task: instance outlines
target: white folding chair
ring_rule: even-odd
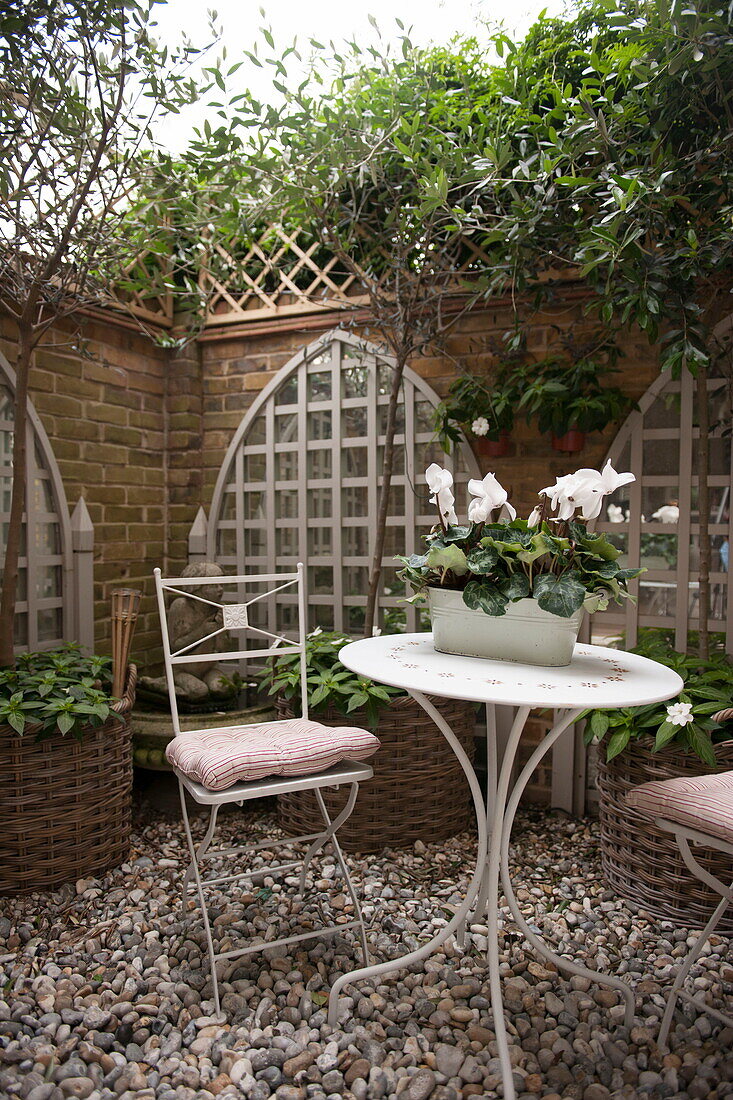
[[[364,923],[357,895],[336,834],[353,811],[360,783],[372,778],[374,769],[361,761],[346,758],[313,772],[305,755],[302,761],[303,774],[273,775],[233,783],[219,790],[193,778],[173,758],[172,765],[179,782],[181,805],[191,861],[183,880],[183,907],[186,914],[189,888],[193,879],[201,908],[208,950],[216,1013],[221,1012],[216,967],[217,962],[358,927],[365,965],[369,960]],[[306,620],[302,563],[294,573],[190,578],[162,578],[160,569],[154,570],[174,737],[167,751],[175,758],[195,747],[198,765],[217,767],[217,742],[225,740],[246,748],[248,731],[278,737],[292,732],[296,742],[305,724],[322,730],[320,748],[343,735],[342,727],[328,727],[308,721],[305,644]],[[279,845],[288,847],[305,842],[309,845],[303,858],[298,890],[303,893],[310,860],[330,841],[354,906],[355,919],[290,936],[216,953],[205,898],[205,887],[293,870],[302,860],[206,879],[201,876],[201,864],[209,859],[238,856]],[[300,653],[303,719],[292,719],[251,726],[222,727],[181,731],[173,672],[175,668],[207,661],[244,663],[292,653]],[[283,793],[313,789],[325,826],[319,833],[211,851],[220,806]],[[217,619],[212,633],[176,651],[171,650],[165,594],[210,604]],[[287,588],[297,589],[298,642],[251,624],[253,604]],[[234,651],[205,651],[205,645],[227,630],[232,634],[247,634],[267,640],[265,648],[248,648],[240,643]],[[199,804],[211,807],[207,832],[198,846],[194,845],[186,802],[186,792]],[[351,788],[343,811],[332,821],[321,793],[325,787],[336,788],[343,784]],[[363,755],[373,752],[378,743],[368,731],[352,730],[375,743]],[[265,584],[273,586],[246,597],[247,591]],[[225,602],[224,590],[234,593],[237,602]],[[212,598],[212,589],[223,598]]]
[[[733,880],[733,771],[694,777],[680,777],[668,780],[649,782],[633,789],[627,795],[627,801],[636,811],[652,819],[659,828],[674,835],[685,865],[698,880],[711,888],[721,899],[680,966],[668,996],[657,1040],[658,1046],[665,1050],[677,1002],[682,999],[727,1025],[733,1027],[733,1018],[684,989],[684,984],[693,966],[733,899],[733,882],[726,884],[701,865],[691,850],[691,846],[717,850],[731,858],[731,876]]]

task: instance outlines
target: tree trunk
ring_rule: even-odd
[[[20,323],[16,367],[16,384],[14,410],[13,468],[11,502],[4,562],[2,592],[0,599],[0,667],[13,667],[15,663],[14,648],[14,629],[23,513],[25,509],[26,487],[27,419],[28,380],[32,351],[31,334],[21,319]]]
[[[385,430],[385,442],[382,473],[382,483],[379,498],[374,546],[370,571],[364,628],[364,637],[370,637],[373,633],[381,575],[389,500],[394,460],[394,442],[397,406],[404,371],[405,359],[400,357],[395,364]]]
[[[709,458],[709,407],[707,383],[708,375],[707,367],[703,365],[698,368],[696,383],[696,390],[699,431],[698,466],[698,532],[699,562],[698,617],[699,639],[698,651],[701,658],[707,658],[709,654],[708,620],[710,603],[710,561],[711,555],[709,525],[710,508],[708,480]]]

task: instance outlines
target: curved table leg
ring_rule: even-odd
[[[625,1027],[631,1027],[634,1009],[634,995],[630,986],[617,977],[599,973],[557,954],[550,949],[541,938],[532,931],[522,915],[513,890],[509,872],[509,843],[515,814],[525,787],[536,767],[560,736],[579,716],[582,710],[573,710],[566,713],[545,736],[527,762],[517,780],[506,806],[501,837],[501,877],[504,893],[514,919],[524,935],[541,957],[551,962],[559,969],[576,976],[581,976],[613,989],[621,994],[625,1002]]]
[[[488,856],[488,865],[481,893],[487,895],[488,963],[491,1007],[504,1087],[504,1100],[515,1100],[515,1090],[504,1016],[499,963],[499,939],[498,916],[500,863],[504,813],[509,791],[514,760],[524,726],[531,708],[524,706],[518,708],[508,739],[496,788]]]
[[[406,967],[427,957],[446,941],[461,924],[472,906],[479,889],[485,869],[487,846],[487,834],[486,817],[482,792],[471,763],[447,722],[436,708],[421,692],[408,692],[433,720],[445,737],[463,769],[470,787],[475,809],[478,829],[478,844],[475,870],[464,901],[447,925],[421,947],[399,958],[370,966],[366,966],[343,975],[336,980],[331,989],[328,1005],[328,1021],[331,1026],[336,1025],[339,995],[345,985],[367,978],[374,978],[389,972]]]

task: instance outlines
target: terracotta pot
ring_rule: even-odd
[[[552,448],[558,452],[571,453],[581,452],[585,445],[586,433],[575,428],[571,428],[563,435],[559,437],[554,435],[552,437]]]
[[[498,440],[493,440],[486,437],[478,437],[476,443],[477,453],[482,456],[492,458],[503,457],[509,453],[511,445],[511,438],[508,431],[501,431],[500,435]]]

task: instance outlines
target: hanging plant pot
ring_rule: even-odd
[[[478,437],[476,441],[476,448],[479,455],[485,457],[496,458],[505,456],[510,452],[511,444],[511,438],[508,431],[501,431],[498,439],[494,440],[484,437]]]
[[[582,608],[569,618],[560,617],[543,610],[535,599],[527,598],[511,603],[503,616],[492,616],[481,610],[472,610],[464,604],[462,591],[433,587],[427,589],[435,649],[441,652],[532,664],[547,667],[569,665],[584,613]]]
[[[566,453],[576,453],[582,451],[585,445],[586,436],[585,432],[575,428],[570,428],[565,434],[561,436],[552,435],[552,446],[555,451]]]

